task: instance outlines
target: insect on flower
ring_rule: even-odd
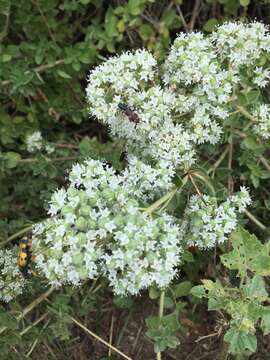
[[[31,250],[32,246],[32,240],[30,235],[26,236],[24,236],[20,241],[19,245],[18,260],[18,265],[19,269],[24,276],[27,276],[28,274],[29,266],[31,262],[32,258],[32,254]]]
[[[135,128],[137,125],[140,121],[141,120],[138,114],[127,105],[123,103],[119,103],[118,106],[118,107],[128,118],[131,123],[135,124]]]

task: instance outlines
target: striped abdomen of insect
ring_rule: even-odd
[[[18,261],[18,266],[23,275],[27,275],[28,273],[28,269],[31,262],[32,256],[31,250],[32,246],[32,241],[30,237],[28,236],[26,236],[21,239],[19,244]]]
[[[127,105],[123,103],[119,103],[118,106],[118,107],[128,118],[131,123],[135,124],[135,126],[139,123],[141,119],[140,118],[138,114]]]

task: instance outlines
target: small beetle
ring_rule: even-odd
[[[119,103],[118,106],[118,107],[128,118],[131,123],[135,124],[135,128],[137,125],[140,121],[141,120],[138,114],[134,111],[127,105],[123,103]]]

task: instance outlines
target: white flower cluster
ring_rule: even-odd
[[[236,228],[237,222],[237,213],[242,213],[251,202],[249,194],[245,187],[241,187],[240,191],[234,195],[230,197],[224,202],[219,205],[218,206],[216,198],[205,195],[201,196],[193,195],[190,200],[185,212],[185,216],[188,220],[183,223],[183,229],[186,233],[185,238],[188,244],[197,246],[202,249],[212,248],[217,244],[221,244],[227,239],[229,234]]]
[[[154,284],[161,287],[167,286],[174,276],[179,259],[181,237],[179,228],[175,225],[173,219],[164,213],[154,219],[140,211],[139,197],[147,196],[154,179],[147,176],[138,177],[135,183],[126,182],[128,170],[118,176],[111,168],[99,161],[89,160],[81,165],[74,165],[69,177],[70,184],[67,190],[61,189],[54,193],[51,200],[49,212],[53,217],[35,227],[33,241],[33,252],[36,256],[36,266],[54,286],[66,283],[77,285],[87,278],[92,279],[101,274],[107,277],[116,294],[136,294],[142,289]]]
[[[266,86],[269,76],[269,70],[261,63],[263,55],[270,52],[270,35],[262,23],[243,24],[239,23],[226,23],[218,28],[212,35],[206,37],[201,33],[180,34],[175,40],[162,69],[162,74],[159,73],[156,61],[151,54],[144,50],[138,50],[133,53],[128,52],[116,57],[111,58],[91,72],[88,79],[87,98],[90,113],[102,123],[108,126],[113,136],[125,140],[127,153],[156,168],[162,163],[162,168],[167,168],[169,172],[174,172],[178,169],[187,170],[196,160],[196,146],[205,143],[215,144],[220,141],[223,130],[223,124],[233,109],[233,102],[236,95],[241,92],[243,86],[247,86],[252,82],[257,86],[262,87]],[[136,126],[119,107],[119,103],[125,104],[136,112],[141,120]],[[245,67],[246,79],[242,77],[243,67]]]
[[[142,213],[132,203],[132,216],[129,208],[127,214],[121,213],[124,222],[114,233],[113,241],[108,244],[107,250],[101,259],[105,262],[103,266],[106,274],[116,294],[123,295],[128,294],[136,294],[142,289],[156,284],[159,288],[167,287],[174,277],[176,273],[176,266],[179,262],[179,257],[181,249],[180,240],[181,240],[179,228],[173,224],[173,219],[166,214],[155,219],[152,219]]]
[[[247,24],[241,23],[227,23],[218,27],[216,31],[213,33],[212,38],[221,59],[225,61],[228,59],[230,64],[234,69],[244,65],[253,66],[259,58],[260,59],[263,54],[270,51],[270,39],[268,31],[264,24],[257,22]]]
[[[27,150],[29,153],[33,153],[37,151],[45,150],[46,153],[50,154],[55,151],[55,149],[52,145],[48,143],[46,144],[42,136],[40,131],[36,131],[26,137],[26,144]]]
[[[153,284],[162,287],[166,287],[175,275],[183,240],[202,248],[211,248],[217,243],[223,243],[237,224],[237,214],[243,211],[251,201],[245,187],[218,206],[216,198],[205,195],[201,197],[193,196],[188,204],[181,227],[177,226],[174,218],[164,213],[152,217],[142,210],[173,188],[175,175],[187,172],[196,160],[196,151],[201,144],[216,144],[221,140],[223,129],[230,114],[236,113],[237,96],[253,84],[261,88],[267,85],[269,73],[261,57],[270,51],[270,36],[262,24],[223,24],[211,35],[206,37],[200,33],[181,34],[177,37],[160,72],[156,60],[145,50],[139,50],[111,58],[91,71],[88,79],[87,96],[90,114],[106,125],[114,138],[124,140],[127,154],[127,168],[118,173],[101,161],[88,160],[82,164],[74,165],[69,177],[69,186],[54,193],[51,200],[49,210],[51,218],[35,228],[33,246],[38,268],[52,284],[59,285],[66,283],[77,285],[86,279],[92,279],[102,275],[106,277],[117,294],[135,294]],[[267,132],[269,128],[268,105],[260,105],[257,114],[257,133]]]
[[[31,153],[35,152],[37,150],[41,150],[41,149],[43,145],[43,139],[41,134],[40,131],[36,131],[26,137],[26,141],[27,151]]]
[[[259,87],[259,88],[263,88],[267,86],[269,82],[270,76],[270,72],[268,69],[264,69],[261,67],[256,67],[254,71],[254,75],[255,75],[253,79],[253,83]]]
[[[270,106],[267,104],[261,104],[254,112],[253,114],[255,118],[255,123],[253,127],[254,130],[256,134],[260,136],[264,139],[269,139],[270,137]]]
[[[0,250],[0,301],[7,302],[11,301],[13,299],[18,295],[22,294],[24,288],[26,284],[26,281],[23,276],[20,272],[18,268],[17,261],[17,255],[14,251],[7,249],[3,249],[5,250]]]

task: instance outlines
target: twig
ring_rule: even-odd
[[[114,317],[112,316],[111,324],[110,329],[109,343],[110,345],[111,347],[112,345],[113,335],[114,321]],[[112,355],[112,350],[110,346],[109,348],[108,353],[108,354],[109,359]]]
[[[182,22],[185,30],[187,32],[189,32],[189,29],[184,17],[180,7],[177,3],[176,6],[176,7]]]
[[[217,337],[215,336],[219,337],[221,335],[222,329],[221,327],[221,330],[207,335],[198,337],[195,341],[196,343],[201,341],[212,337]]]
[[[201,2],[200,0],[196,0],[195,3],[192,13],[192,16],[190,21],[188,25],[189,31],[192,31],[194,27],[197,17],[199,13],[200,2]]]
[[[74,318],[72,316],[71,319],[72,321],[86,332],[105,345],[110,348],[114,351],[120,355],[124,358],[128,360],[132,360],[132,359],[116,348],[112,345],[110,344],[106,341],[101,338],[86,327]]]

